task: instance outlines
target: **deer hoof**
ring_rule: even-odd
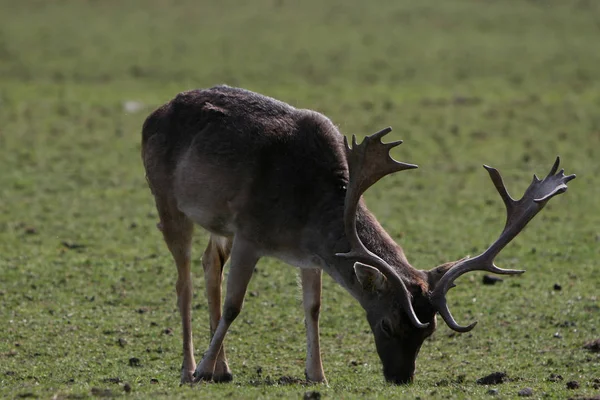
[[[194,381],[194,371],[186,371],[182,370],[181,373],[181,378],[180,385],[192,384]]]
[[[198,373],[197,371],[193,374],[194,378],[194,383],[203,382],[209,382],[213,380],[213,374],[211,373]]]
[[[232,381],[233,380],[233,376],[231,372],[225,372],[225,373],[218,375],[213,376],[213,381],[217,383],[227,383]]]
[[[316,384],[323,384],[328,385],[328,384],[327,380],[322,372],[317,374],[313,376],[309,375],[308,371],[306,369],[305,371],[305,378],[308,382]]]

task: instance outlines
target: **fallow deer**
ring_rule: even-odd
[[[322,269],[348,291],[365,310],[387,381],[400,384],[412,381],[417,355],[423,342],[436,328],[436,312],[454,331],[467,332],[476,324],[461,326],[453,319],[446,302],[446,294],[458,277],[470,271],[482,270],[500,274],[519,274],[525,271],[497,268],[493,262],[495,257],[554,196],[567,190],[567,183],[576,176],[557,172],[559,158],[543,181],[535,177],[521,199],[516,201],[510,197],[497,170],[485,166],[507,209],[507,221],[500,237],[482,255],[444,264],[430,270],[418,270],[412,267],[400,246],[395,243],[365,206],[362,193],[387,174],[418,167],[393,160],[388,152],[402,141],[384,144],[380,141],[392,128],[386,128],[357,144],[354,136],[351,146],[328,118],[314,111],[296,108],[277,100],[245,90],[226,86],[218,86],[208,89],[183,92],[151,114],[143,125],[142,156],[149,185],[154,196],[160,220],[159,227],[177,266],[178,274],[176,289],[183,330],[183,362],[180,382],[228,381],[232,379],[223,344],[226,333],[242,308],[246,290],[258,260],[264,256],[275,257],[300,269],[307,336],[306,379],[316,382],[326,382],[320,355],[319,326]],[[200,363],[196,365],[193,346],[191,314],[192,284],[190,266],[192,232],[195,223],[210,232],[210,239],[202,260],[210,318],[211,342]],[[221,286],[224,264],[231,257],[225,302],[221,313]]]

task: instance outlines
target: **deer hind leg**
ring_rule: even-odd
[[[193,288],[191,274],[191,242],[194,227],[192,221],[170,204],[168,200],[156,198],[156,203],[160,218],[158,228],[162,231],[164,239],[176,263],[178,274],[176,285],[177,297],[177,302],[182,322],[183,348],[183,360],[181,372],[181,384],[193,382],[193,374],[195,367],[191,314],[191,305]]]
[[[243,305],[244,299],[248,284],[252,276],[254,269],[259,257],[252,243],[237,236],[233,240],[231,252],[231,260],[229,274],[227,281],[227,291],[223,310],[223,314],[218,323],[210,344],[208,349],[205,353],[203,359],[197,367],[194,375],[196,381],[205,381],[212,380],[219,354],[222,350],[223,341],[230,326],[240,312]]]
[[[301,269],[301,280],[302,286],[303,304],[305,315],[305,319],[307,344],[306,368],[305,373],[308,381],[327,383],[323,369],[320,351],[319,326],[319,319],[321,299],[322,274],[320,269]]]
[[[202,263],[204,271],[206,290],[210,319],[210,326],[211,340],[213,336],[221,318],[221,290],[223,274],[223,267],[229,257],[231,250],[231,239],[214,235],[211,235],[208,245],[202,258]],[[232,380],[232,374],[227,362],[224,345],[217,356],[213,377],[213,380],[217,382],[228,382]]]

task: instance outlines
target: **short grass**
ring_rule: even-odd
[[[535,398],[579,398],[599,393],[600,355],[582,349],[584,342],[600,337],[600,177],[600,3],[595,1],[489,1],[461,0],[303,1],[275,0],[200,2],[188,0],[18,1],[0,0],[0,397],[80,398],[110,396],[141,398],[298,398],[314,390],[326,398],[486,398],[491,387],[476,384],[476,379],[494,371],[507,372],[510,381],[494,387],[501,398],[515,397],[521,388],[532,387]],[[329,278],[325,278],[321,325],[323,356],[329,386],[289,384],[281,377],[303,378],[304,330],[295,270],[274,260],[261,260],[243,311],[226,339],[234,383],[178,387],[181,358],[180,324],[175,301],[175,267],[156,227],[157,217],[139,157],[141,123],[151,110],[185,89],[228,83],[265,93],[300,107],[313,108],[330,116],[345,134],[365,135],[392,124],[392,137],[406,142],[394,155],[421,168],[387,178],[367,193],[367,202],[419,269],[481,251],[496,237],[504,222],[503,207],[481,164],[498,167],[515,196],[528,185],[532,173],[545,174],[559,153],[568,172],[578,174],[568,193],[555,199],[497,260],[500,266],[525,268],[528,272],[493,286],[482,286],[480,273],[464,277],[448,298],[460,322],[480,321],[471,333],[459,335],[442,326],[422,347],[415,384],[397,387],[384,382],[368,325],[358,304]],[[207,237],[200,231],[196,238],[194,319],[198,360],[208,343],[207,311],[199,258]],[[125,102],[135,102],[142,110],[125,109]],[[579,389],[568,390],[566,381],[578,381]],[[549,381],[551,374],[561,375],[564,380]]]

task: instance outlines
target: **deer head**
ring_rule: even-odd
[[[392,383],[407,383],[413,379],[416,358],[424,340],[434,332],[436,324],[435,316],[438,312],[450,328],[458,332],[467,332],[476,325],[460,326],[453,318],[448,308],[445,296],[458,277],[470,271],[482,270],[500,274],[519,274],[525,271],[496,268],[493,262],[495,257],[525,226],[545,205],[551,198],[567,190],[567,184],[575,175],[565,176],[563,170],[557,173],[559,157],[547,177],[540,181],[535,175],[533,181],[521,199],[516,201],[510,197],[497,170],[491,167],[485,166],[507,209],[507,218],[505,227],[500,236],[487,250],[478,256],[444,264],[428,271],[416,271],[410,266],[391,266],[380,257],[367,249],[359,237],[356,226],[356,215],[361,195],[372,185],[385,176],[394,172],[417,168],[417,166],[396,161],[390,157],[389,151],[402,141],[384,144],[380,140],[392,130],[387,128],[365,138],[359,145],[353,135],[352,148],[345,142],[349,171],[349,182],[345,199],[344,221],[346,235],[351,246],[350,251],[336,255],[353,261],[356,279],[364,291],[364,297],[361,302],[367,313],[367,318],[373,332],[378,353],[382,362],[385,378]],[[414,276],[415,272],[420,274],[421,280],[406,279],[408,275]]]

